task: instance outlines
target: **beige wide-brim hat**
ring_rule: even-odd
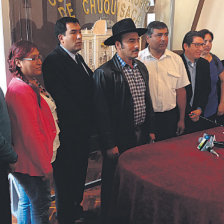
[[[124,19],[119,21],[113,25],[112,29],[112,33],[113,35],[104,41],[104,44],[108,46],[114,45],[117,38],[119,36],[123,34],[133,32],[137,32],[139,36],[143,35],[148,30],[145,28],[136,28],[136,27],[132,19],[130,18],[126,18]]]

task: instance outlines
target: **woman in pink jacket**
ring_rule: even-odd
[[[14,76],[9,85],[6,95],[6,99],[12,126],[12,139],[14,148],[18,155],[18,160],[14,175],[25,191],[31,204],[31,223],[38,224],[49,223],[49,219],[48,212],[50,204],[50,182],[52,179],[52,168],[51,163],[55,159],[56,151],[60,144],[58,137],[59,130],[57,124],[57,117],[55,104],[49,93],[45,90],[37,80],[36,77],[41,75],[41,70],[42,62],[37,47],[32,43],[28,41],[19,41],[13,45],[10,51],[8,61],[10,71]]]

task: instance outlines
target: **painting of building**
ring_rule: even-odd
[[[82,40],[83,44],[82,49],[80,53],[83,57],[85,61],[88,65],[93,71],[101,65],[112,58],[115,52],[115,47],[113,46],[106,46],[103,44],[106,39],[112,35],[112,31],[111,29],[107,29],[107,21],[105,20],[97,20],[90,30],[86,26],[86,28],[82,30]]]

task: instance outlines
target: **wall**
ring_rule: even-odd
[[[196,31],[201,29],[206,28],[210,30],[214,33],[215,39],[214,39],[212,52],[216,54],[220,59],[224,59],[223,40],[224,15],[224,0],[205,0],[203,8],[200,17]],[[185,34],[190,30],[195,14],[199,0],[187,0],[189,1],[181,0],[175,0],[175,9],[173,34],[173,50],[178,50],[182,49],[182,41]]]
[[[182,48],[182,41],[185,34],[189,31],[190,31],[195,14],[199,0],[186,0],[188,1],[182,0],[176,0],[175,3],[174,25],[173,30],[173,46],[172,50],[181,50]]]
[[[4,93],[6,92],[6,75],[7,65],[6,61],[9,50],[11,43],[10,25],[9,22],[9,5],[8,1],[2,0],[0,0],[0,30],[4,31],[2,32],[0,32],[0,85]]]
[[[204,28],[208,29],[212,31],[214,35],[214,38],[212,52],[217,55],[220,59],[224,59],[224,50],[223,41],[224,33],[223,35],[224,23],[224,1],[222,0],[205,0],[204,6],[199,21],[197,28],[197,30],[199,30]]]

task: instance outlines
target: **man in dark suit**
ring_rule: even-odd
[[[196,31],[189,31],[185,36],[183,40],[182,47],[184,52],[181,56],[185,65],[190,83],[186,88],[187,98],[185,122],[186,128],[186,133],[189,133],[201,130],[203,125],[202,126],[203,121],[200,119],[200,115],[202,115],[208,100],[209,95],[211,86],[210,75],[210,67],[208,61],[200,57],[204,45],[204,41],[200,34]]]
[[[139,37],[145,33],[146,29],[136,27],[132,19],[128,18],[115,23],[112,28],[113,35],[103,42],[108,46],[115,45],[117,52],[112,59],[101,66],[95,71],[93,76],[94,82],[94,98],[95,118],[100,140],[103,157],[102,177],[101,196],[101,204],[102,224],[108,223],[108,214],[111,197],[111,192],[113,188],[113,179],[119,155],[130,148],[145,144],[155,139],[154,130],[154,113],[150,96],[148,82],[148,73],[147,69],[143,63],[135,59],[138,55],[139,49]]]
[[[56,160],[53,165],[54,171],[55,191],[56,197],[57,217],[60,224],[68,224],[73,223],[82,216],[82,208],[80,204],[83,198],[83,194],[87,168],[88,158],[90,132],[92,128],[92,121],[91,117],[92,109],[92,72],[84,61],[81,55],[77,53],[82,48],[82,38],[81,29],[77,18],[65,17],[57,20],[55,27],[55,34],[60,44],[48,55],[43,64],[43,76],[47,90],[50,92],[56,103],[60,130],[60,147],[57,154]]]

